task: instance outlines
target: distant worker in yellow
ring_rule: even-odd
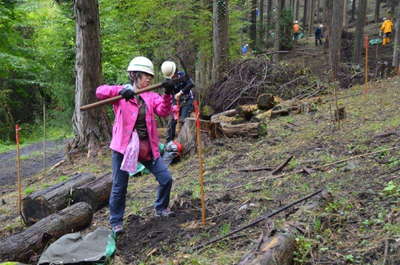
[[[295,41],[299,39],[301,28],[297,20],[295,22],[294,20],[293,29],[293,38]]]
[[[385,46],[385,45],[390,43],[391,41],[391,37],[394,26],[394,25],[390,18],[383,18],[384,21],[381,26],[380,30],[383,34],[383,41],[382,45]]]

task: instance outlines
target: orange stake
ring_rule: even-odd
[[[206,210],[205,201],[204,180],[204,164],[203,151],[201,139],[201,133],[200,118],[199,103],[196,99],[193,104],[194,104],[196,120],[196,128],[197,146],[199,161],[199,174],[200,194],[201,198],[202,216],[202,224],[205,225],[206,223]]]
[[[20,128],[18,124],[17,123],[15,128],[16,132],[16,164],[17,182],[18,200],[17,202],[18,212],[20,215],[22,211],[21,203],[22,201],[22,189],[21,178],[20,159],[19,138],[19,132]]]

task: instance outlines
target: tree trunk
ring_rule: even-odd
[[[376,0],[375,5],[375,19],[374,17],[375,23],[378,23],[380,19],[380,14],[381,0]]]
[[[85,202],[89,204],[92,208],[94,212],[100,209],[108,204],[109,199],[111,191],[112,183],[112,176],[109,172],[107,174],[90,182],[80,186],[75,189],[71,192],[72,203]]]
[[[393,65],[395,68],[398,74],[400,74],[400,57],[399,59],[400,53],[400,5],[398,5],[396,10],[396,14],[395,33],[394,44],[393,61]]]
[[[258,48],[262,50],[264,49],[265,43],[265,23],[264,19],[265,5],[265,0],[259,0],[260,17],[259,20],[259,36],[258,41],[259,43]]]
[[[75,65],[76,77],[75,110],[73,117],[73,124],[75,135],[73,143],[73,148],[88,148],[88,156],[94,156],[101,142],[109,141],[111,134],[110,123],[103,108],[98,108],[80,112],[80,106],[95,102],[96,100],[95,93],[96,89],[101,83],[102,78],[101,67],[101,59],[99,16],[97,0],[76,0],[74,6],[76,21],[76,61]]]
[[[253,51],[256,50],[257,42],[257,12],[256,14],[257,8],[257,0],[252,0],[251,3],[251,15],[249,31],[250,45],[250,46]]]
[[[299,20],[300,3],[300,0],[296,0],[296,4],[295,15],[295,20]]]
[[[270,37],[270,34],[272,26],[272,22],[273,8],[273,1],[271,0],[267,0],[267,20],[266,24],[267,34],[267,43]]]
[[[353,22],[355,20],[356,6],[356,0],[352,0],[352,6],[351,13],[351,17],[350,21]]]
[[[329,48],[330,44],[329,46],[331,35],[332,17],[333,0],[324,0],[324,23],[326,27],[325,27],[324,31],[324,35],[325,39],[324,48]]]
[[[317,10],[316,8],[317,16],[317,23],[321,23],[321,0],[317,0]]]
[[[213,15],[214,19],[213,28],[213,49],[214,53],[213,58],[213,81],[214,83],[221,80],[225,77],[228,66],[228,19],[229,17],[228,0],[220,0],[216,1],[213,1]]]
[[[32,226],[21,232],[7,238],[0,243],[0,261],[10,260],[30,263],[36,261],[31,259],[33,259],[38,257],[46,246],[51,242],[68,233],[76,232],[90,225],[93,214],[91,207],[87,203],[82,202],[73,205],[57,213],[55,213],[41,220]]]
[[[308,20],[307,20],[309,9],[309,1],[311,0],[304,0],[303,11],[303,28],[305,29],[307,28],[307,24]]]
[[[333,80],[337,80],[337,73],[339,69],[340,58],[341,40],[342,29],[343,21],[343,1],[335,0],[333,2],[332,17],[332,21],[330,29],[329,44],[330,66],[331,64],[332,76]]]
[[[176,141],[182,145],[183,149],[181,156],[184,156],[188,154],[193,154],[196,150],[196,118],[186,118],[184,123],[177,136]],[[214,127],[217,125],[209,121],[204,120],[200,120],[200,126],[202,132],[207,132],[212,139],[220,135],[214,133],[217,131]]]
[[[354,55],[354,63],[357,64],[361,64],[362,58],[363,43],[364,33],[364,29],[366,16],[367,6],[367,0],[360,0],[357,15],[357,22],[355,34]]]
[[[309,13],[308,24],[309,24],[309,34],[311,35],[313,30],[314,24],[315,4],[315,0],[309,0],[309,5],[310,9],[308,13]]]
[[[280,24],[281,23],[282,5],[277,0],[276,7],[277,11],[276,14],[275,25],[275,29],[274,34],[275,32],[274,39],[274,49],[275,51],[279,51],[280,49],[281,29]],[[273,60],[274,62],[278,62],[279,58],[279,54],[278,53],[274,53],[276,54],[273,54]]]
[[[70,179],[64,182],[57,184],[42,191],[35,192],[26,197],[22,201],[22,211],[26,224],[30,225],[55,212],[63,209],[67,207],[70,202],[70,193],[76,188],[82,185],[93,181],[96,177],[93,175],[86,173],[84,174],[77,174],[70,177]]]
[[[343,18],[343,28],[346,29],[347,29],[348,25],[347,8],[348,10],[348,0],[344,0]]]

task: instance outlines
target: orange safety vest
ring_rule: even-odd
[[[294,24],[293,26],[293,30],[295,33],[299,32],[300,28],[299,24]]]

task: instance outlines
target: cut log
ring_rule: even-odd
[[[255,123],[251,123],[235,124],[235,125],[227,123],[221,123],[221,129],[224,135],[228,137],[236,136],[255,137],[259,136],[260,132],[260,123],[256,122]]]
[[[73,190],[78,187],[89,182],[93,181],[96,177],[92,174],[86,173],[81,174],[77,173],[69,178],[67,181],[57,184],[42,191],[35,192],[26,197],[22,201],[22,213],[24,218],[24,222],[28,225],[31,225],[43,218],[55,212],[65,208],[70,204],[70,196]]]
[[[237,110],[235,109],[231,109],[211,116],[211,121],[212,123],[227,122],[226,118],[228,117],[233,119],[236,119],[231,117],[235,116],[237,114]]]
[[[275,101],[274,97],[270,94],[262,94],[258,96],[257,101],[257,105],[258,109],[263,110],[267,110],[272,109],[275,105]]]
[[[108,204],[109,199],[112,186],[112,174],[108,173],[101,177],[96,179],[93,181],[80,186],[73,190],[71,195],[73,203],[81,202],[85,202],[89,204],[92,208],[94,212],[100,209],[104,206]]]
[[[11,236],[7,238],[0,243],[0,260],[10,260],[22,262],[32,262],[31,258],[37,257],[50,242],[55,240],[65,234],[79,231],[91,224],[93,213],[91,207],[86,203],[82,202],[73,205],[57,213],[55,213],[43,219],[20,233]]]
[[[284,233],[280,232],[272,237],[268,235],[262,238],[257,248],[253,251],[246,255],[238,265],[288,265],[293,264],[293,254],[296,248],[295,234],[290,232]]]
[[[240,105],[236,107],[236,109],[240,117],[241,117],[248,121],[252,118],[257,110],[258,110],[257,105]]]

